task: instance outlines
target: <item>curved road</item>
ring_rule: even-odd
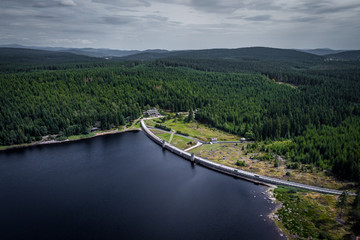
[[[264,176],[245,171],[227,166],[215,163],[197,156],[194,156],[189,153],[175,147],[169,144],[162,140],[150,131],[142,119],[141,122],[141,127],[149,137],[164,148],[169,150],[174,153],[184,158],[196,163],[220,172],[236,177],[243,178],[247,180],[260,183],[264,183],[278,185],[288,186],[308,190],[328,194],[334,194],[339,195],[343,193],[343,191],[319,187],[297,183]],[[356,194],[348,191],[348,195],[352,195],[355,196]]]

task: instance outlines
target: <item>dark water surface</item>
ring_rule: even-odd
[[[262,193],[267,188],[218,173],[199,166],[193,166],[187,161],[169,152],[164,151],[141,132],[104,136],[82,141],[12,150],[0,153],[0,239],[160,239],[281,239],[274,224],[266,216],[275,206],[269,203]]]

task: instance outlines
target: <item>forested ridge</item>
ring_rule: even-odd
[[[342,178],[359,181],[360,175],[360,130],[359,85],[360,68],[357,62],[327,62],[316,59],[295,59],[291,61],[270,61],[266,58],[262,59],[228,60],[171,58],[142,62],[137,61],[125,62],[112,61],[108,62],[97,61],[47,65],[43,64],[33,65],[5,64],[1,66],[0,84],[0,145],[9,145],[35,141],[48,134],[57,134],[65,136],[87,133],[95,126],[105,129],[124,124],[128,121],[138,118],[146,107],[157,105],[163,109],[175,112],[193,110],[197,109],[196,120],[238,135],[257,140],[274,140],[291,139],[288,143],[272,150],[295,162],[301,162],[330,170]],[[279,84],[281,82],[293,85]]]

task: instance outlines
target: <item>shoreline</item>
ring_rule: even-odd
[[[276,205],[276,206],[267,216],[270,220],[274,222],[279,233],[281,237],[285,237],[285,239],[289,239],[289,238],[286,233],[287,228],[283,229],[281,224],[281,221],[277,214],[278,210],[282,208],[283,207],[283,203],[276,198],[274,194],[274,190],[278,187],[275,185],[269,185],[269,186],[266,191],[268,198],[272,203]]]
[[[0,149],[0,151],[4,151],[9,150],[18,149],[36,146],[42,145],[57,144],[69,142],[71,142],[93,138],[100,136],[106,135],[110,135],[128,132],[137,132],[142,131],[141,128],[138,128],[134,129],[114,130],[110,130],[102,132],[97,133],[93,136],[83,137],[77,138],[79,139],[75,139],[57,140],[39,141],[21,145],[16,145],[4,146],[4,148]],[[80,135],[74,135],[77,136],[82,136]]]

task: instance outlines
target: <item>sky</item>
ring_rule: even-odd
[[[0,0],[0,44],[20,44],[28,46],[73,47],[86,47],[130,50],[160,49],[177,50],[188,49],[233,48],[259,46],[282,48],[296,48],[300,49],[321,48],[344,49],[360,49],[360,0],[354,0],[176,0]]]

